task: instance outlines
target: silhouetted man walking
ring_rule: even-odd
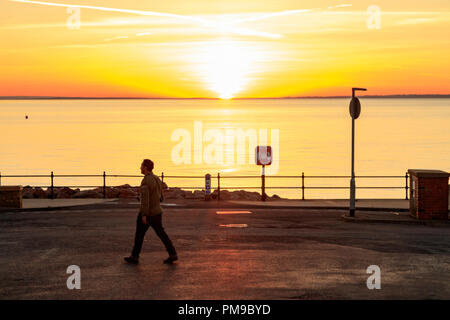
[[[153,161],[146,159],[141,163],[141,172],[144,176],[140,188],[140,210],[137,219],[136,226],[135,241],[131,256],[123,258],[125,261],[132,264],[137,264],[139,261],[139,256],[142,246],[145,234],[149,227],[152,227],[165,246],[169,256],[164,262],[165,263],[171,264],[178,259],[176,251],[170,239],[166,233],[162,225],[162,210],[160,204],[163,200],[162,189],[162,183],[158,176],[154,175],[152,171],[154,167]]]

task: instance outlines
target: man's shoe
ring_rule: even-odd
[[[169,258],[166,259],[162,262],[165,264],[173,264],[174,261],[178,260],[178,259],[177,255],[170,255]]]
[[[125,257],[124,259],[127,263],[134,264],[138,264],[139,261],[138,258],[137,258],[133,256],[128,256],[130,257]]]

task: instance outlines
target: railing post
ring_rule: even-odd
[[[104,170],[103,175],[103,198],[106,199],[106,174]]]
[[[305,188],[304,181],[304,172],[302,172],[302,200],[305,200],[304,193]]]
[[[406,172],[405,177],[405,199],[408,200],[408,172]]]
[[[55,198],[54,197],[54,174],[52,170],[51,172],[51,199]]]
[[[218,183],[218,187],[217,191],[218,189],[218,194],[217,199],[220,200],[220,173],[217,174]]]
[[[162,172],[161,177],[161,181],[163,184],[164,180],[164,172]]]

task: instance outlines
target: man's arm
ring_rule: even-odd
[[[141,186],[141,193],[140,208],[140,212],[143,217],[149,215],[149,209],[150,211],[149,204],[149,189],[147,185],[145,184]]]
[[[160,202],[163,202],[164,200],[164,185],[165,185],[159,177],[157,177],[157,181],[158,183],[161,196],[160,198]]]

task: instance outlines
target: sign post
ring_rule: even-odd
[[[351,154],[351,170],[350,191],[350,195],[349,216],[354,218],[355,212],[355,195],[356,187],[355,182],[354,159],[354,152],[355,130],[355,120],[359,117],[361,109],[361,105],[359,99],[355,95],[355,91],[365,91],[368,89],[362,88],[352,88],[352,98],[349,107],[349,112],[352,118],[352,140],[351,149],[352,147]]]
[[[272,150],[271,146],[257,146],[255,152],[255,161],[257,165],[261,165],[262,167],[261,182],[261,200],[264,201],[266,200],[267,196],[265,192],[265,165],[270,165],[272,162]]]
[[[266,201],[265,184],[265,165],[262,165],[262,176],[261,174],[262,182],[262,186],[261,191],[262,197],[262,201]]]

